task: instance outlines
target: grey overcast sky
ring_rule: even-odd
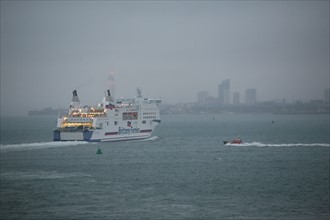
[[[280,99],[295,100],[323,99],[324,90],[329,88],[329,1],[159,1],[18,1],[1,1],[1,115],[24,115],[29,110],[47,107],[68,107],[73,89],[77,89],[82,104],[96,104],[102,100],[108,75],[111,71],[116,77],[116,97],[130,97],[135,96],[136,87],[141,87],[145,96],[163,99],[165,103],[194,102],[198,91],[208,91],[210,95],[216,97],[218,84],[227,78],[231,78],[231,92],[239,92],[243,101],[246,88],[256,88],[259,101]]]

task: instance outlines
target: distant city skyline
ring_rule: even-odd
[[[231,80],[230,79],[226,79],[217,85],[218,91],[217,97],[210,95],[209,91],[204,90],[202,91],[198,91],[197,94],[197,102],[203,102],[207,101],[211,99],[221,105],[227,105],[232,104],[236,105],[241,104],[248,104],[253,105],[257,103],[259,101],[276,101],[287,100],[286,96],[281,98],[276,99],[266,100],[258,100],[257,95],[257,89],[255,88],[246,88],[244,91],[244,101],[243,103],[240,99],[241,97],[241,93],[236,91],[231,92],[230,87]],[[323,96],[319,97],[320,98],[305,100],[300,99],[288,100],[291,102],[300,102],[302,101],[307,102],[315,100],[321,100],[325,102],[329,102],[330,93],[330,89],[328,88],[323,90]]]
[[[220,105],[224,106],[228,105],[233,104],[237,105],[240,104],[240,93],[235,91],[236,92],[231,92],[231,80],[229,79],[224,79],[218,86],[218,95],[215,100],[214,97],[210,96],[208,91],[199,91],[197,94],[197,102],[204,102],[211,98]],[[252,105],[256,104],[257,100],[257,90],[254,88],[249,88],[245,90],[245,104],[249,104]]]

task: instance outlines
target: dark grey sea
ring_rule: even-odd
[[[0,216],[1,220],[12,219],[142,219],[285,219],[293,220],[330,219],[329,181],[330,131],[328,114],[319,115],[227,114],[215,115],[204,114],[200,115],[162,115],[162,122],[150,139],[142,141],[99,143],[75,142],[52,142],[52,131],[56,124],[56,117],[1,117],[1,179]],[[231,139],[239,135],[245,143],[241,145],[223,145],[222,141]],[[100,146],[104,154],[95,154]]]

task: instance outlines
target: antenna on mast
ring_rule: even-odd
[[[142,89],[140,88],[135,89],[137,90],[137,96],[138,98],[142,98]]]

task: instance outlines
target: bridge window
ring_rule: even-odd
[[[138,118],[138,112],[127,112],[123,113],[123,120],[137,120]]]

